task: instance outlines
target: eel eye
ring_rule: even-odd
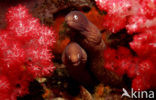
[[[69,59],[71,59],[70,55],[69,57],[68,55]]]
[[[75,14],[73,18],[75,19],[73,20],[78,20],[78,16],[76,15]]]
[[[78,59],[80,58],[80,54],[77,55]]]

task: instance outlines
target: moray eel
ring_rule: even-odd
[[[64,65],[65,65],[68,72],[73,79],[82,84],[86,86],[88,86],[94,83],[93,80],[90,75],[86,68],[87,55],[85,51],[83,51],[85,50],[81,48],[80,45],[74,42],[72,42],[68,44],[65,49],[62,55],[62,61]]]
[[[102,38],[102,36],[99,30],[95,25],[90,22],[84,14],[79,11],[72,11],[65,17],[65,21],[70,28],[77,31],[74,37],[72,37],[73,39],[73,41],[77,42],[87,53],[88,58],[87,63],[89,69],[95,76],[98,80],[102,82],[106,85],[119,86],[117,85],[121,84],[122,78],[117,76],[116,74],[104,68],[104,59],[103,55],[104,50],[106,47],[104,42]]]
[[[72,11],[65,17],[65,21],[70,28],[77,30],[80,34],[76,34],[76,38],[73,38],[77,41],[76,42],[80,43],[81,46],[86,50],[87,50],[87,52],[91,50],[96,52],[100,50],[103,50],[105,48],[105,44],[102,38],[102,36],[98,28],[87,19],[86,16],[85,16],[79,11]],[[81,38],[81,39],[79,38],[80,36]]]

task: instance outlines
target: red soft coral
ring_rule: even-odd
[[[145,90],[151,88],[155,88],[156,86],[155,82],[153,85],[153,82],[155,81],[152,81],[155,75],[156,75],[155,72],[156,68],[154,68],[154,66],[151,61],[147,60],[142,60],[144,61],[141,61],[138,65],[137,71],[136,72],[137,74],[135,78],[134,78],[132,83],[132,87],[136,90],[140,89],[141,90]]]
[[[126,24],[126,19],[125,18],[121,16],[107,15],[104,17],[104,21],[103,25],[105,29],[107,29],[111,30],[111,32],[115,33],[124,28]]]
[[[152,61],[149,59],[148,58],[144,60],[143,59],[138,57],[134,57],[128,49],[123,47],[119,47],[116,51],[116,49],[107,48],[104,53],[105,64],[105,68],[111,70],[117,74],[117,75],[122,76],[125,74],[127,74],[128,77],[132,79],[132,88],[134,88],[136,90],[141,89],[139,90],[143,90],[148,89],[153,87],[154,88],[156,87],[156,83],[154,83],[152,82],[152,78],[156,75],[155,72],[156,69]]]
[[[0,72],[1,70],[0,77],[0,88],[1,86],[0,93],[0,98],[3,100],[7,99],[12,100],[16,99],[17,96],[22,96],[27,93],[28,93],[28,89],[29,83],[33,79],[37,77],[39,77],[51,74],[51,72],[55,69],[51,60],[53,57],[51,50],[55,41],[55,35],[53,29],[40,24],[38,19],[34,18],[31,14],[29,14],[28,10],[25,6],[19,5],[18,6],[10,8],[7,13],[6,16],[7,25],[6,29],[0,30],[0,47],[1,45],[0,52]]]
[[[130,52],[127,48],[121,47],[120,46],[117,50],[109,48],[104,51],[105,66],[106,68],[111,70],[115,72],[119,75],[121,75],[121,76],[125,74],[127,69],[128,69],[131,64],[131,60],[132,56]]]
[[[10,89],[11,91],[10,83],[8,79],[5,75],[0,75],[0,98],[1,100],[5,100],[9,99],[10,95]]]
[[[156,54],[156,37],[155,33],[141,33],[143,34],[135,35],[133,41],[131,42],[130,43],[131,48],[140,56],[144,57],[148,57]]]
[[[156,70],[155,72],[156,66],[156,61],[155,63],[156,55],[156,25],[156,0],[95,0],[99,8],[107,12],[107,15],[105,16],[104,27],[106,28],[114,33],[116,33],[122,29],[126,29],[128,34],[133,34],[133,40],[129,43],[130,47],[129,49],[133,50],[135,53],[133,57],[130,53],[126,54],[126,53],[122,54],[119,52],[125,52],[123,47],[121,50],[120,48],[116,49],[109,49],[109,48],[105,51],[105,55],[104,57],[106,61],[105,66],[107,68],[111,70],[116,72],[119,75],[127,74],[131,79],[132,77],[132,86],[135,90],[139,89],[141,90],[153,88],[153,87],[156,88],[156,82],[151,82],[152,78],[151,77],[155,76]]]
[[[126,18],[129,14],[129,10],[131,7],[132,6],[130,1],[128,0],[95,0],[98,6],[101,10],[105,10],[107,13],[107,14],[104,19],[105,19],[104,23],[104,27],[108,28],[106,27],[108,27],[110,31],[113,31],[111,32],[115,33],[124,28],[125,27],[127,18]]]
[[[110,19],[106,21],[107,24],[110,23],[109,29],[114,33],[115,33],[124,28],[127,27],[127,30],[130,32],[135,32],[135,31],[139,26],[139,28],[148,27],[148,25],[142,25],[149,21],[151,21],[155,18],[156,14],[156,0],[95,0],[98,6],[101,10],[105,10],[107,12],[106,19],[109,16],[113,16],[109,18]],[[120,25],[121,25],[121,27],[117,27],[113,28],[115,24]],[[104,22],[104,27],[105,25],[105,20]],[[119,20],[119,22],[115,22]],[[114,24],[110,24],[113,23],[114,23]],[[124,25],[123,23],[124,21]],[[117,18],[119,19],[116,19]],[[117,31],[114,31],[115,30]]]

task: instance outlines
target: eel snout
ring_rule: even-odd
[[[80,53],[70,56],[68,56],[68,58],[72,64],[74,66],[78,66],[80,63],[80,59],[81,61],[80,57]]]

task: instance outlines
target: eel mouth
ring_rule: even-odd
[[[71,63],[74,65],[72,66],[78,66],[80,63],[80,61],[75,62]]]
[[[67,20],[69,21],[65,21],[66,25],[70,26],[69,27],[73,25],[74,24],[72,20]]]
[[[72,21],[72,16],[71,18],[68,14],[65,18],[65,22],[67,23]]]
[[[72,18],[69,17],[65,17],[65,24],[70,27],[71,26],[75,23],[73,21]]]

